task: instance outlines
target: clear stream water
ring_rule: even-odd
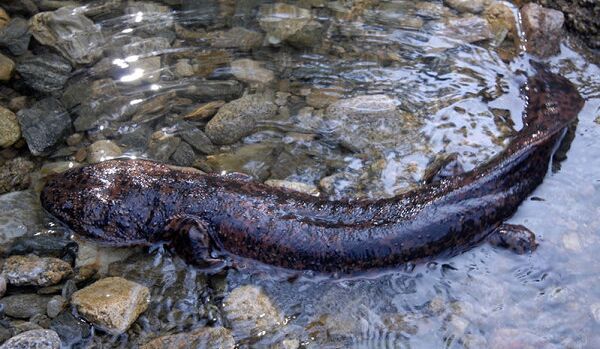
[[[206,170],[247,172],[260,180],[277,179],[310,184],[332,198],[388,197],[419,184],[428,165],[441,153],[455,153],[467,171],[498,153],[520,126],[526,102],[520,94],[525,74],[531,74],[530,56],[519,43],[508,44],[516,54],[503,53],[493,37],[481,42],[476,24],[457,29],[449,23],[458,15],[438,2],[382,1],[352,2],[304,1],[299,5],[316,4],[310,11],[266,11],[259,0],[216,5],[137,8],[126,13],[117,10],[92,17],[105,36],[103,64],[78,68],[74,74],[89,81],[112,77],[121,96],[109,102],[120,107],[147,106],[149,110],[130,118],[110,114],[84,133],[83,146],[97,139],[109,139],[120,145],[125,155],[163,160],[164,154],[147,148],[150,137],[180,137],[179,120],[204,102],[233,99],[217,90],[214,98],[196,98],[188,89],[213,81],[239,80],[245,94],[261,94],[278,104],[277,113],[259,121],[260,126],[232,145],[217,146],[207,155],[196,150],[188,164]],[[154,303],[127,334],[115,337],[96,331],[89,343],[111,347],[133,347],[157,335],[185,331],[198,326],[215,325],[231,326],[238,345],[259,347],[291,345],[312,348],[592,348],[600,346],[600,274],[597,267],[600,242],[600,70],[576,41],[564,36],[560,54],[545,60],[552,70],[572,80],[586,100],[569,151],[556,170],[549,173],[542,184],[509,221],[526,226],[536,233],[540,246],[533,254],[519,255],[484,244],[455,257],[366,275],[325,277],[307,272],[290,278],[290,273],[250,264],[208,277],[161,250],[136,252],[159,274],[124,277],[158,280],[152,292]],[[285,320],[279,324],[250,335],[229,323],[221,305],[222,298],[241,285],[260,286]],[[212,37],[233,27],[243,27],[261,34],[257,43],[244,48],[249,39],[221,47]],[[166,37],[167,46],[142,45],[132,54],[119,47],[140,38]],[[318,93],[352,101],[336,109],[308,101]],[[260,63],[260,67],[248,68],[250,78],[234,71],[232,61],[246,57]],[[43,162],[72,161],[77,150],[63,145],[65,152],[46,158]],[[301,25],[307,35],[291,37],[285,31]],[[46,220],[38,230],[62,231]],[[194,119],[192,125],[204,130],[206,120]],[[168,290],[179,282],[182,274],[182,293]],[[156,96],[168,96],[156,106],[149,105]],[[12,219],[28,220],[11,211]],[[360,96],[371,96],[361,103],[356,102]],[[1,222],[11,224],[5,213]],[[307,30],[307,22],[318,30]]]

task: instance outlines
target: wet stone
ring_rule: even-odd
[[[3,308],[5,314],[11,317],[21,319],[28,319],[37,314],[45,314],[48,302],[51,297],[36,295],[38,294],[18,294],[5,297],[0,300],[0,304]]]
[[[227,31],[215,33],[211,38],[211,45],[216,48],[231,48],[243,51],[248,51],[261,47],[263,40],[263,34],[241,27],[234,27]]]
[[[130,28],[134,28],[148,34],[156,34],[172,28],[174,20],[172,12],[169,7],[150,2],[138,1],[140,2],[132,2],[128,4],[124,11],[127,24]]]
[[[87,320],[102,329],[114,334],[120,334],[126,331],[141,313],[145,311],[149,303],[149,289],[146,287],[131,281],[118,277],[109,277],[100,280],[85,288],[76,292],[72,296],[72,304],[76,307],[79,314]]]
[[[235,289],[223,300],[223,308],[226,314],[226,318],[230,321],[233,331],[234,338],[246,338],[257,335],[262,332],[269,332],[273,331],[283,323],[282,315],[262,289],[256,286],[250,285],[245,285]]]
[[[269,179],[264,183],[270,186],[281,188],[299,192],[314,196],[319,196],[320,193],[318,189],[315,185],[308,184],[300,182],[294,182],[290,181],[282,180]]]
[[[191,126],[191,127],[187,126],[180,133],[181,137],[188,143],[196,150],[204,154],[212,154],[217,150],[213,144],[206,134],[199,129],[195,127]]]
[[[88,147],[87,152],[87,161],[90,163],[94,163],[99,162],[117,157],[122,154],[122,149],[116,144],[112,141],[108,140],[100,140],[93,143]]]
[[[19,157],[8,161],[0,167],[0,194],[26,189],[29,187],[31,180],[31,173],[35,167],[34,163],[24,158]]]
[[[271,44],[275,45],[279,44],[286,39],[302,30],[306,24],[310,22],[312,18],[310,11],[306,9],[283,3],[278,3],[270,5],[265,5],[261,6],[259,20],[261,28],[267,32],[267,41]]]
[[[44,215],[41,210],[39,203],[39,197],[31,191],[19,191],[0,195],[0,225],[3,229],[0,229],[0,243],[6,243],[15,238],[25,235],[31,235],[43,229],[43,219]],[[0,167],[1,170],[5,167]]]
[[[224,153],[213,155],[206,158],[208,163],[216,172],[235,172],[244,173],[262,181],[267,179],[270,175],[271,170],[276,158],[276,148],[269,144],[260,143],[246,145],[237,149],[231,153]]]
[[[196,108],[188,114],[184,116],[184,119],[189,120],[199,120],[206,119],[215,115],[218,111],[225,103],[224,101],[214,101],[212,102],[206,103]]]
[[[459,12],[466,12],[476,14],[480,13],[484,10],[486,5],[489,4],[490,0],[444,0],[444,4],[451,8],[455,9]]]
[[[263,84],[267,84],[274,80],[274,73],[270,70],[266,69],[262,67],[262,63],[248,59],[239,59],[231,62],[231,71],[234,76],[240,80],[249,83]]]
[[[47,314],[50,318],[54,318],[58,316],[65,308],[67,304],[67,299],[59,295],[55,296],[53,296],[49,301],[47,305]]]
[[[8,24],[10,21],[10,17],[6,11],[2,8],[0,8],[0,30],[4,29]]]
[[[61,345],[60,339],[57,333],[51,330],[40,329],[38,330],[32,330],[21,333],[18,335],[7,340],[0,348],[1,349],[59,349]]]
[[[51,257],[39,257],[33,254],[22,256],[17,255],[8,257],[5,261],[2,271],[5,275],[9,284],[16,286],[48,286],[57,284],[64,278],[72,273],[72,269],[69,263],[57,258]]]
[[[79,344],[85,341],[85,339],[89,338],[91,334],[91,326],[83,321],[76,318],[68,311],[65,311],[61,313],[50,322],[50,329],[56,331],[65,347],[75,347],[74,344]]]
[[[210,120],[205,129],[205,133],[211,140],[214,144],[231,144],[250,134],[254,131],[256,124],[259,119],[267,119],[276,115],[277,111],[277,106],[269,99],[262,95],[248,95],[222,106],[218,113]]]
[[[148,151],[151,157],[159,161],[165,162],[174,154],[178,147],[181,142],[181,139],[165,133],[161,131],[158,131],[153,134],[149,143]]]
[[[10,146],[14,144],[21,137],[21,133],[20,126],[17,119],[16,115],[10,110],[0,106],[0,147],[5,148]]]
[[[195,154],[192,148],[189,144],[185,142],[181,142],[175,151],[171,156],[171,158],[176,165],[181,166],[191,166],[195,159]]]
[[[0,81],[9,81],[11,78],[13,74],[15,67],[15,63],[8,57],[0,53]]]
[[[50,93],[62,89],[70,75],[72,68],[68,61],[56,54],[48,53],[34,56],[25,57],[19,60],[16,69],[27,85],[36,90],[43,93]]]
[[[18,56],[24,54],[27,50],[30,41],[31,35],[29,32],[29,27],[28,23],[25,19],[18,17],[12,19],[8,25],[4,29],[0,29],[0,47],[7,47],[11,53]]]
[[[192,348],[221,349],[233,349],[235,346],[235,341],[231,334],[231,331],[223,327],[203,327],[189,332],[181,333],[159,337],[141,346],[140,349],[167,349]]]
[[[7,281],[5,275],[0,275],[0,298],[2,298],[6,292],[7,288]]]
[[[36,155],[40,155],[50,150],[50,148],[63,139],[68,134],[71,127],[71,120],[69,115],[61,103],[53,97],[49,97],[34,104],[31,108],[22,110],[17,113],[17,117],[21,126],[22,134],[26,141],[32,154]]]
[[[189,85],[182,93],[187,96],[193,98],[199,102],[205,102],[217,100],[222,100],[229,101],[240,97],[243,91],[243,87],[241,83],[235,80],[226,80],[222,81],[214,80],[208,80],[204,81],[198,82],[197,81]]]
[[[521,13],[525,35],[527,39],[527,50],[532,53],[541,57],[548,57],[556,54],[560,52],[560,43],[562,36],[562,28],[564,20],[564,16],[562,12],[556,10],[545,8],[537,4],[529,3],[521,8]]]
[[[32,17],[31,22],[31,31],[36,40],[45,45],[53,47],[61,53],[65,58],[74,63],[81,64],[89,64],[99,59],[103,51],[102,47],[104,42],[100,27],[96,25],[89,19],[82,14],[78,13],[73,13],[72,9],[66,7],[52,12],[45,12],[39,13]]]

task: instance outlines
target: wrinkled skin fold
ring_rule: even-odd
[[[42,206],[51,214],[82,236],[113,245],[126,246],[167,241],[186,259],[201,265],[210,260],[212,251],[222,251],[286,268],[344,272],[392,266],[443,254],[452,255],[463,251],[484,238],[515,212],[520,203],[544,180],[554,149],[565,129],[576,117],[584,102],[573,85],[564,78],[541,69],[528,82],[528,105],[524,118],[524,127],[511,141],[507,148],[487,163],[469,172],[439,181],[389,199],[345,201],[332,201],[261,184],[239,175],[209,175],[173,169],[160,163],[142,160],[113,160],[69,170],[50,179],[41,193]]]

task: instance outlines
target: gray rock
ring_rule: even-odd
[[[178,147],[181,141],[180,137],[175,137],[171,135],[158,131],[152,135],[149,143],[148,150],[150,157],[156,160],[160,161],[165,162],[174,154]]]
[[[528,51],[541,57],[548,57],[556,54],[560,52],[560,44],[562,36],[562,28],[564,21],[564,16],[561,11],[545,8],[536,4],[530,3],[522,7],[521,12],[523,27],[527,40],[526,46]]]
[[[195,159],[195,154],[192,148],[189,144],[185,142],[181,142],[171,157],[174,163],[179,166],[191,166]]]
[[[47,304],[47,314],[50,318],[54,318],[58,316],[65,308],[67,304],[67,299],[59,295],[52,297]]]
[[[69,310],[61,313],[50,322],[50,329],[54,330],[59,336],[64,346],[68,348],[78,347],[74,345],[84,342],[91,334],[91,326],[84,322],[74,317]]]
[[[0,147],[5,148],[10,146],[14,144],[21,136],[21,132],[19,124],[16,115],[10,110],[0,106]]]
[[[96,25],[89,19],[82,14],[73,12],[72,8],[65,7],[52,12],[45,12],[39,13],[32,17],[31,22],[31,31],[36,40],[45,45],[51,46],[57,50],[66,58],[73,63],[82,64],[89,64],[94,62],[102,56],[104,40],[100,27]]]
[[[200,152],[204,154],[212,154],[217,150],[213,144],[206,134],[196,127],[192,125],[191,127],[187,127],[180,133],[181,137],[195,149]]]
[[[7,26],[2,30],[0,30],[0,46],[8,48],[11,53],[18,56],[24,54],[27,50],[30,41],[31,35],[29,28],[28,22],[22,18],[16,17],[11,20],[8,26]]]
[[[28,319],[37,314],[45,314],[48,302],[51,297],[42,296],[35,294],[18,294],[5,297],[0,300],[0,305],[2,305],[5,314],[13,318]]]
[[[69,255],[73,257],[76,255],[78,247],[77,243],[70,239],[60,236],[42,234],[33,236],[20,237],[13,240],[5,252],[6,255],[24,255],[33,253],[34,254],[41,257],[49,257],[62,258]]]
[[[193,98],[198,102],[205,102],[217,100],[223,100],[227,101],[238,98],[242,95],[243,87],[241,83],[235,80],[223,80],[225,81],[216,80],[194,81],[192,81],[187,88],[181,91],[183,95]],[[180,81],[179,85],[181,85]]]
[[[211,38],[211,45],[216,48],[231,48],[243,51],[248,51],[261,47],[263,40],[263,34],[240,27],[234,27],[227,31],[215,33]]]
[[[129,28],[137,29],[149,34],[155,34],[172,28],[174,22],[173,13],[169,7],[150,2],[139,1],[137,2],[130,2],[124,10],[126,22]]]
[[[92,81],[85,79],[74,83],[69,82],[68,86],[65,90],[61,99],[67,109],[77,116],[73,123],[76,131],[85,131],[100,126],[102,123],[112,121],[124,121],[130,114],[133,108],[127,103],[127,99],[122,96],[115,82],[111,79],[103,79]]]
[[[223,327],[202,327],[189,332],[168,335],[159,337],[141,346],[140,349],[167,349],[190,348],[221,349],[231,349],[235,348],[235,341],[231,333],[231,331]]]
[[[234,338],[247,338],[251,336],[257,335],[262,332],[270,332],[276,330],[283,322],[283,317],[271,300],[264,292],[261,288],[251,285],[246,285],[234,289],[223,301],[223,308],[226,314],[228,321],[230,321],[233,332]]]
[[[263,84],[267,84],[274,80],[274,75],[273,71],[264,68],[262,63],[249,59],[239,59],[231,62],[231,72],[236,78],[240,80],[248,83]]]
[[[490,1],[488,0],[444,0],[444,4],[460,12],[466,12],[476,14],[482,13],[486,6]]]
[[[94,163],[99,162],[117,157],[121,155],[123,151],[119,146],[112,141],[108,140],[100,140],[93,143],[88,147],[88,151],[87,160],[90,163]]]
[[[33,235],[34,232],[38,232],[43,229],[44,225],[43,220],[44,215],[39,204],[39,197],[31,191],[18,191],[0,195],[0,243],[4,244],[15,238],[25,235]]]
[[[477,16],[468,16],[470,17],[455,18],[446,20],[438,30],[438,34],[453,39],[471,43],[493,39],[494,37],[489,24],[485,19]]]
[[[26,57],[19,60],[16,69],[27,85],[36,90],[43,93],[50,93],[62,89],[70,75],[72,68],[68,61],[58,55],[50,53]]]
[[[0,297],[1,299],[4,295],[7,289],[7,281],[5,276],[0,274]]]
[[[304,26],[310,22],[312,18],[310,10],[283,3],[277,3],[275,4],[263,5],[260,10],[259,21],[260,25],[267,33],[267,39],[269,43],[275,45],[279,44],[286,39],[300,31],[303,30]]]
[[[55,98],[49,97],[34,104],[31,108],[22,110],[17,113],[23,136],[27,143],[32,154],[36,155],[40,155],[48,151],[53,146],[64,138],[69,132],[71,128],[71,120],[69,115],[61,103]]]
[[[59,349],[61,344],[60,338],[57,333],[51,330],[40,329],[38,330],[32,330],[24,332],[7,340],[0,348],[1,349]]]
[[[9,284],[16,286],[49,286],[57,284],[65,277],[71,274],[73,271],[69,263],[57,258],[51,257],[39,257],[33,254],[23,256],[17,255],[8,257],[5,261],[2,270]]]
[[[214,144],[230,144],[234,143],[253,132],[259,119],[266,119],[271,118],[276,115],[278,108],[273,102],[263,95],[247,95],[239,99],[232,101],[220,108],[218,112],[208,123],[205,129],[205,133],[211,140]]]
[[[207,161],[213,170],[220,172],[234,172],[247,174],[261,181],[265,180],[270,176],[270,172],[276,158],[276,146],[266,143],[260,143],[256,144],[251,144],[243,146],[237,149],[232,153],[223,153],[214,155],[207,157]]]
[[[0,194],[26,189],[29,187],[31,180],[31,172],[34,170],[35,166],[32,162],[24,158],[19,157],[8,161],[0,168]]]
[[[15,67],[15,63],[8,57],[0,53],[0,81],[9,81],[12,77]]]

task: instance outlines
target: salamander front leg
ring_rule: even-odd
[[[536,241],[535,234],[527,228],[521,225],[505,224],[500,224],[488,237],[488,241],[491,245],[508,249],[518,254],[523,254],[534,251],[538,245]]]
[[[190,263],[198,266],[202,268],[208,268],[212,270],[219,270],[226,266],[226,261],[222,259],[216,258],[212,255],[215,251],[215,245],[210,233],[211,228],[209,222],[197,217],[185,216],[179,216],[172,219],[170,223],[165,228],[163,239],[167,241],[168,247],[175,251],[178,255]]]

